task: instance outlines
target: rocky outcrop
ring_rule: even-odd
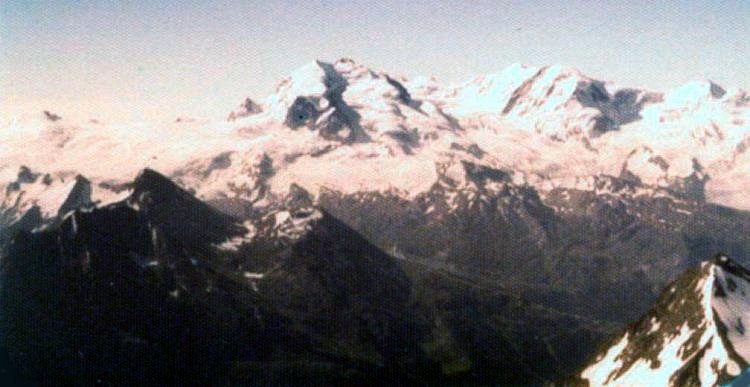
[[[230,112],[227,118],[227,121],[234,121],[238,119],[253,115],[262,112],[262,107],[256,103],[252,99],[248,97],[235,111]]]

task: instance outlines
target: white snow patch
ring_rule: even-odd
[[[233,237],[228,239],[220,244],[214,246],[221,251],[238,251],[240,246],[246,243],[252,242],[258,232],[254,224],[250,221],[246,221],[241,225],[248,231],[245,234],[238,236]]]
[[[246,272],[244,272],[243,275],[245,278],[250,279],[263,279],[265,275],[264,273]]]
[[[618,343],[608,349],[604,356],[595,363],[584,370],[581,376],[593,385],[600,386],[605,385],[611,374],[618,371],[617,370],[622,366],[620,358],[623,351],[629,344],[627,333],[618,342]]]

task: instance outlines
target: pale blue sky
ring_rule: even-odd
[[[496,72],[517,61],[533,65],[560,64],[575,67],[589,75],[627,85],[662,90],[693,80],[709,78],[725,86],[750,87],[750,1],[451,1],[291,1],[263,2],[218,1],[60,1],[0,0],[0,114],[9,115],[28,110],[50,109],[69,116],[94,117],[109,121],[168,119],[180,115],[220,119],[246,96],[259,99],[272,92],[276,83],[294,69],[314,59],[332,60],[348,56],[374,69],[408,76],[433,75],[447,82],[463,80],[480,73]]]

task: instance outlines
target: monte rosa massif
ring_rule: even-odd
[[[428,78],[407,80],[342,59],[332,63],[316,61],[293,72],[262,102],[248,98],[221,123],[182,118],[168,124],[107,124],[94,120],[77,124],[50,112],[20,118],[0,129],[0,336],[7,377],[44,384],[77,383],[137,384],[302,385],[306,384],[379,385],[498,385],[717,385],[732,382],[748,367],[750,341],[745,335],[750,251],[750,94],[706,81],[692,82],[665,93],[618,87],[560,66],[537,68],[518,65],[453,86]]]

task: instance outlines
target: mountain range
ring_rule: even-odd
[[[516,64],[499,73],[448,86],[429,78],[406,80],[342,59],[334,63],[316,61],[297,70],[262,102],[247,99],[222,122],[181,119],[166,125],[71,123],[52,113],[17,121],[0,133],[0,244],[3,248],[0,278],[0,344],[19,374],[41,383],[177,384],[188,379],[198,384],[541,384],[552,383],[633,385],[658,379],[676,385],[708,385],[728,382],[747,367],[742,317],[747,310],[742,285],[750,277],[742,267],[750,262],[750,203],[745,192],[750,164],[750,97],[743,90],[723,88],[711,82],[695,82],[665,93],[618,87],[560,66],[536,68]]]

